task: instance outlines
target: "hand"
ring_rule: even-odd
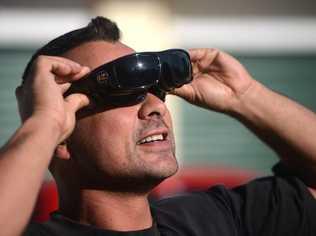
[[[63,95],[68,89],[73,81],[75,81],[81,78],[91,70],[87,67],[84,67],[75,62],[72,61],[65,58],[49,56],[39,56],[33,63],[29,74],[22,85],[16,89],[16,93],[20,115],[23,122],[32,116],[42,117],[43,122],[51,121],[55,123],[59,129],[60,133],[60,137],[59,142],[61,142],[70,135],[75,125],[75,114],[77,110],[89,104],[89,99],[84,94],[72,94],[64,98]]]
[[[189,84],[183,86],[173,91],[173,94],[180,96],[189,102],[196,105],[209,109],[222,112],[230,113],[240,100],[243,95],[247,92],[254,82],[254,81],[242,65],[234,58],[227,54],[216,49],[191,49],[189,52],[192,64],[193,74],[193,81]]]

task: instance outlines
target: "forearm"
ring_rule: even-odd
[[[1,207],[0,216],[0,227],[3,235],[19,235],[22,231],[28,222],[32,212],[43,178],[55,149],[58,138],[58,127],[52,123],[54,122],[37,117],[32,117],[25,122],[17,131],[5,146],[1,148],[0,157],[0,187],[1,191],[0,198]]]
[[[316,115],[311,111],[299,104],[289,99],[270,90],[257,82],[254,82],[253,86],[242,96],[239,103],[234,107],[234,115],[259,136],[264,141],[273,148],[286,163],[301,175],[308,184],[314,187],[316,186],[316,143],[315,139],[316,135]]]

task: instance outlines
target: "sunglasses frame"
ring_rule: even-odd
[[[99,103],[101,101],[111,101],[111,103],[118,105],[122,105],[130,103],[127,100],[131,99],[138,103],[145,99],[147,91],[154,94],[164,101],[166,95],[169,91],[192,81],[192,69],[189,55],[185,50],[179,49],[170,49],[165,51],[155,52],[138,52],[121,57],[100,66],[95,69],[82,79],[73,83],[70,90],[70,93],[79,92],[86,94]],[[180,79],[180,83],[176,81],[173,86],[171,81],[165,81],[173,78],[164,78],[167,72],[163,70],[163,66],[169,68],[169,73],[173,73],[175,69],[170,69],[171,66],[176,67],[177,65],[170,63],[175,54],[179,54],[177,57],[184,60],[182,64],[177,66],[181,69],[186,70],[187,75]],[[153,63],[148,65],[153,67],[151,68],[146,68],[143,64],[146,62],[138,59],[146,57],[151,58]],[[142,72],[149,74],[148,79],[137,75],[137,74]],[[123,70],[132,72],[120,76],[120,73],[124,74]],[[135,76],[134,80],[130,78],[126,78],[126,76],[131,77]],[[116,69],[121,66],[121,71]],[[168,61],[168,56],[172,58]],[[135,86],[131,86],[134,82]]]

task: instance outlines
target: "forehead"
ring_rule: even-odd
[[[103,64],[113,60],[119,57],[127,55],[135,52],[134,50],[120,42],[110,43],[112,42],[98,41],[94,41],[92,42],[88,42],[66,52],[63,56],[79,63],[82,65],[87,66],[93,69]]]

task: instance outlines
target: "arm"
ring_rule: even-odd
[[[53,57],[39,57],[34,63],[32,70],[32,74],[27,78],[22,87],[18,87],[16,92],[19,104],[19,108],[23,123],[9,141],[0,150],[0,187],[1,191],[0,198],[1,207],[0,216],[0,224],[2,235],[20,235],[30,218],[43,178],[54,152],[56,146],[66,138],[71,132],[75,123],[75,112],[89,102],[86,96],[78,94],[72,95],[64,99],[62,93],[70,86],[70,82],[78,79],[88,72],[88,68],[82,67],[71,61]]]
[[[240,120],[275,151],[287,166],[300,177],[301,177],[308,186],[316,188],[316,143],[315,139],[316,133],[316,114],[299,104],[269,89],[258,83],[256,83],[241,100],[239,106],[235,108],[234,112],[236,117]]]
[[[225,113],[238,119],[278,153],[280,157],[289,167],[294,169],[299,176],[311,187],[316,187],[316,115],[304,107],[293,101],[283,96],[272,91],[253,79],[244,68],[237,60],[225,53],[214,49],[192,49],[190,53],[193,69],[193,82],[174,91],[174,94],[182,97],[191,103],[209,109]]]

